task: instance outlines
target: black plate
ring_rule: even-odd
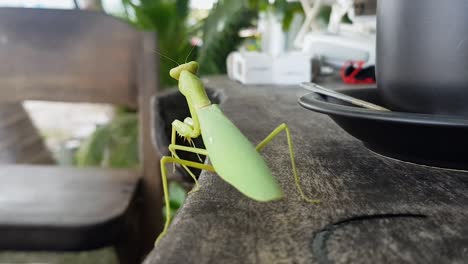
[[[370,149],[383,155],[402,160],[432,166],[468,170],[468,120],[461,117],[398,112],[383,112],[361,108],[333,98],[311,93],[299,98],[299,104],[307,109],[329,115],[338,125],[354,137],[360,140]],[[351,89],[339,91],[348,95],[386,107],[378,96],[377,88],[367,88],[365,89]]]

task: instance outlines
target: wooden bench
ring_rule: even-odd
[[[124,170],[93,168],[87,169],[32,165],[0,165],[0,250],[83,250],[112,245],[116,247],[118,256],[122,263],[138,263],[150,249],[161,227],[161,207],[158,157],[151,143],[150,108],[150,98],[157,90],[157,67],[155,54],[156,42],[154,34],[139,32],[117,19],[97,12],[66,10],[0,8],[0,102],[19,102],[25,100],[40,100],[74,102],[111,103],[139,109],[140,153],[140,168],[135,170]]]
[[[308,91],[292,87],[276,86],[246,86],[221,76],[204,79],[207,87],[220,94],[223,99],[220,106],[224,112],[254,144],[258,143],[279,124],[284,122],[289,125],[295,150],[297,168],[301,178],[301,185],[308,196],[322,200],[319,204],[310,204],[302,200],[295,186],[290,164],[287,141],[284,135],[275,139],[261,152],[284,191],[285,195],[282,200],[266,203],[260,203],[247,198],[214,173],[202,172],[199,179],[200,187],[198,192],[191,193],[173,221],[166,235],[144,262],[148,264],[163,263],[465,263],[468,258],[468,229],[465,223],[468,219],[468,172],[436,168],[407,163],[381,156],[370,151],[359,141],[349,135],[334,123],[328,116],[306,110],[298,105],[297,99]],[[179,95],[178,106],[175,93],[159,100],[172,102],[174,108],[182,107],[185,103],[183,97]],[[329,83],[323,83],[325,87],[337,88]]]

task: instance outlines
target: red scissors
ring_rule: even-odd
[[[343,66],[340,71],[341,77],[344,83],[351,84],[372,84],[376,82],[375,73],[375,66],[371,66],[363,68],[365,61],[347,61]]]

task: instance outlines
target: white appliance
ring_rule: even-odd
[[[285,34],[282,30],[282,26],[281,19],[274,13],[268,12],[260,14],[259,31],[262,32],[262,52],[248,51],[237,51],[230,54],[227,59],[227,69],[229,77],[244,84],[281,84],[285,85],[294,84],[311,81],[311,56],[300,51],[286,51],[286,41]]]
[[[325,32],[321,33],[309,33],[304,38],[303,52],[313,57],[318,57],[326,64],[338,68],[344,65],[348,61],[362,61],[366,62],[365,65],[375,65],[376,55],[375,49],[376,37],[374,34],[364,35],[366,34],[348,34],[344,33],[336,34]]]
[[[320,0],[300,0],[306,14],[306,18],[300,32],[297,37],[295,43],[297,47],[301,48],[303,52],[313,57],[319,57],[324,64],[332,66],[336,68],[342,66],[348,61],[364,61],[366,65],[375,65],[376,49],[376,29],[375,0],[336,0],[331,4],[332,10],[327,30],[315,31],[313,22],[318,13],[317,11],[324,2]],[[343,24],[342,20],[346,14],[353,24]],[[371,7],[366,10],[362,8],[366,4]],[[356,10],[356,6],[358,6],[362,10]],[[312,2],[315,5],[311,6]]]
[[[311,74],[311,65],[310,58],[308,55],[301,52],[288,52],[275,56],[260,52],[238,51],[229,54],[227,61],[228,76],[232,79],[236,80],[244,84],[279,84],[288,85],[297,84],[303,82],[310,82],[312,77]]]

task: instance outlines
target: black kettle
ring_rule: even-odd
[[[468,117],[468,0],[452,0],[448,1],[434,0],[377,0],[377,52],[376,73],[379,93],[386,104],[391,110],[421,113],[458,115]]]

